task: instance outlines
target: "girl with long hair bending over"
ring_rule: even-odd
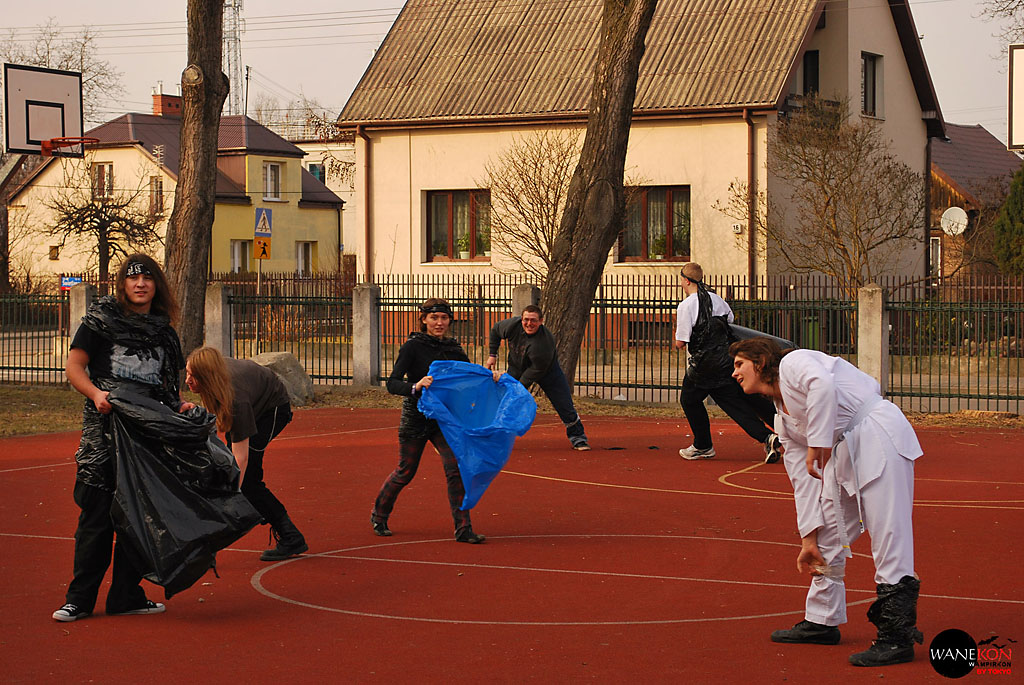
[[[277,546],[263,552],[259,558],[264,561],[280,561],[306,552],[308,548],[305,538],[292,521],[286,509],[264,482],[264,452],[271,440],[277,436],[293,418],[290,399],[286,388],[273,371],[252,361],[226,358],[214,347],[199,347],[190,354],[186,366],[186,383],[191,391],[199,395],[206,409],[216,416],[218,430],[223,432],[241,472],[241,492],[270,526]]]

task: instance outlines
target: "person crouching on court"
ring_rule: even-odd
[[[866,615],[877,628],[877,638],[868,649],[848,657],[855,666],[881,666],[913,661],[913,642],[922,643],[923,636],[916,626],[916,610],[920,584],[914,570],[912,511],[915,460],[923,454],[912,426],[897,406],[882,398],[878,383],[847,361],[812,350],[781,350],[772,339],[755,338],[731,344],[734,376],[746,393],[770,396],[777,409],[776,430],[782,441],[784,463],[794,488],[798,527],[802,542],[797,561],[798,570],[813,576],[806,600],[805,618],[790,629],[773,631],[771,640],[782,643],[837,644],[840,639],[839,625],[846,622],[845,566],[852,542],[865,530],[870,532],[877,596]]]
[[[472,528],[469,511],[460,509],[465,492],[457,461],[436,420],[429,419],[418,410],[418,401],[424,389],[432,384],[433,378],[427,374],[431,362],[438,360],[470,361],[458,341],[447,336],[453,317],[453,312],[446,300],[430,297],[420,307],[420,331],[411,332],[406,342],[401,347],[387,383],[387,389],[391,394],[404,396],[399,433],[400,459],[398,465],[385,481],[376,499],[371,514],[371,523],[374,533],[379,536],[392,536],[392,531],[388,527],[388,520],[400,492],[413,478],[417,472],[426,443],[430,441],[440,455],[447,483],[448,498],[455,528],[455,541],[476,544],[484,542],[485,536],[475,534]]]
[[[291,520],[286,509],[264,482],[264,453],[270,441],[278,435],[292,419],[290,399],[286,388],[273,371],[252,361],[226,358],[214,347],[199,347],[190,354],[186,363],[186,386],[201,397],[204,407],[216,416],[218,430],[222,431],[240,469],[241,492],[270,526],[277,546],[262,552],[260,559],[264,561],[279,561],[299,555],[309,550],[305,538]]]

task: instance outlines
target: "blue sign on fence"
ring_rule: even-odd
[[[60,290],[70,290],[74,286],[82,283],[82,277],[66,276],[61,276]]]

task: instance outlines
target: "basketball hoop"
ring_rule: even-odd
[[[43,140],[40,144],[40,153],[42,157],[61,156],[58,150],[63,147],[69,147],[82,146],[82,155],[86,145],[94,145],[100,142],[99,138],[87,137],[58,137],[47,140]]]

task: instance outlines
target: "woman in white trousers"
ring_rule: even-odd
[[[777,411],[775,430],[782,440],[784,462],[794,489],[798,528],[802,543],[797,561],[798,571],[813,574],[805,605],[805,619],[789,629],[774,631],[772,641],[787,643],[837,644],[840,639],[839,625],[846,622],[845,567],[852,543],[865,530],[870,532],[877,598],[868,611],[868,618],[877,628],[877,638],[868,650],[851,655],[850,663],[860,666],[880,666],[913,661],[913,643],[924,641],[916,626],[916,607],[920,584],[914,571],[912,514],[914,461],[923,454],[913,429],[898,407],[882,398],[878,383],[845,360],[808,349],[783,351],[769,338],[756,338],[732,344],[734,376],[746,393],[767,395],[774,401]]]

